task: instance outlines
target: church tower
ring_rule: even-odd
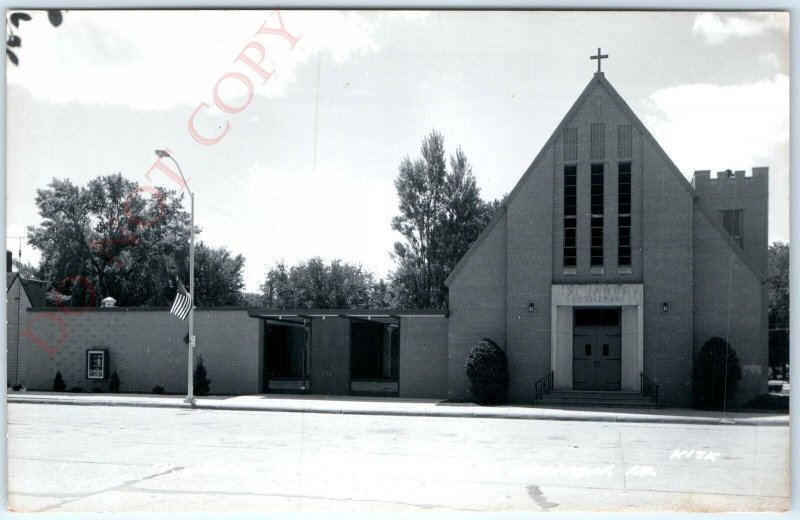
[[[744,170],[734,171],[728,170],[716,173],[716,178],[711,178],[710,170],[695,171],[692,183],[696,193],[698,202],[716,219],[762,273],[766,275],[768,262],[768,167],[752,168],[752,175],[748,176]]]

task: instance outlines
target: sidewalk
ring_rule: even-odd
[[[526,405],[508,406],[481,406],[469,403],[451,403],[439,400],[310,396],[306,395],[247,395],[243,396],[210,396],[196,399],[196,408],[204,410],[279,412],[440,417],[581,421],[593,421],[637,423],[694,424],[704,425],[727,424],[765,426],[789,426],[789,415],[767,411],[760,413],[731,412],[723,418],[722,413],[683,409],[651,409],[591,408],[557,409]],[[7,397],[8,403],[177,408],[190,408],[182,397],[145,394],[82,394],[35,392],[10,392]]]

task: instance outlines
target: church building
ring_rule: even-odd
[[[196,355],[202,355],[212,380],[212,392],[222,394],[287,392],[332,395],[371,395],[459,400],[471,399],[464,366],[469,350],[484,338],[491,339],[508,353],[510,403],[535,403],[556,396],[583,404],[634,397],[673,407],[691,406],[693,362],[702,345],[714,336],[726,339],[738,354],[743,374],[732,401],[738,405],[767,390],[767,334],[768,170],[697,172],[689,182],[605,77],[599,68],[503,203],[493,219],[448,277],[449,307],[446,311],[398,310],[290,310],[199,307],[196,312]],[[111,373],[117,371],[125,392],[148,392],[156,385],[178,394],[186,387],[186,324],[170,315],[168,308],[90,308],[71,310],[31,306],[14,322],[26,324],[13,355],[14,378],[29,389],[49,390],[57,370],[69,384],[103,391]],[[91,375],[86,363],[102,367]]]
[[[767,168],[754,168],[751,176],[742,171],[724,171],[712,178],[709,171],[696,171],[690,184],[601,71],[597,72],[508,196],[499,212],[445,281],[449,289],[450,315],[448,320],[449,398],[466,398],[469,386],[462,367],[469,348],[484,336],[504,347],[509,360],[511,401],[529,402],[538,380],[551,382],[555,391],[640,392],[650,381],[658,383],[661,401],[671,405],[690,406],[694,354],[714,335],[728,340],[737,353],[743,368],[739,400],[766,391],[767,349],[767,305],[765,275],[767,264]]]

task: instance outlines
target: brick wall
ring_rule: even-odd
[[[659,395],[665,406],[687,406],[691,404],[691,375],[692,369],[694,264],[693,259],[693,200],[691,187],[659,151],[655,144],[645,139],[642,143],[643,180],[642,231],[644,302],[644,373],[659,385]],[[663,303],[668,304],[668,312],[663,312]]]
[[[448,320],[443,316],[405,316],[401,318],[400,341],[399,392],[402,398],[447,398],[448,358],[447,354]]]
[[[724,239],[700,209],[696,208],[694,214],[695,280],[694,323],[694,349],[695,355],[706,341],[715,336],[726,339],[735,350],[744,369],[742,378],[733,397],[734,404],[742,404],[755,395],[766,392],[768,365],[766,311],[766,296],[762,293],[766,288]]]
[[[506,215],[501,215],[495,223],[494,227],[486,231],[486,235],[479,247],[475,247],[465,260],[460,272],[452,281],[449,287],[449,298],[450,316],[448,320],[448,398],[455,400],[466,400],[470,398],[468,382],[465,371],[466,358],[471,348],[483,338],[490,338],[501,346],[505,346],[506,264]]]
[[[509,203],[506,218],[507,240],[506,316],[506,342],[499,345],[505,348],[509,364],[509,389],[508,398],[510,402],[532,402],[535,381],[549,372],[551,355],[550,342],[550,300],[552,279],[553,207],[553,173],[554,167],[553,152],[551,148],[532,166],[514,198]],[[529,312],[530,303],[534,303],[534,313]]]
[[[183,340],[189,324],[169,314],[168,309],[94,308],[77,316],[56,310],[33,310],[26,312],[31,322],[30,331],[55,350],[52,357],[28,337],[21,341],[21,357],[25,357],[24,383],[29,390],[51,390],[55,372],[60,371],[68,386],[81,386],[87,391],[97,383],[86,378],[86,349],[102,348],[109,349],[109,374],[117,370],[124,392],[149,393],[155,385],[166,386],[168,393],[185,393],[187,386],[187,346]],[[211,380],[211,392],[219,394],[242,394],[258,392],[259,321],[248,317],[246,310],[209,310],[200,308],[195,311],[196,358],[202,355]]]

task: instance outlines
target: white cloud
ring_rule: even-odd
[[[19,49],[20,67],[9,66],[8,83],[21,85],[39,99],[53,102],[118,103],[142,109],[165,109],[178,105],[197,106],[202,100],[213,106],[212,91],[219,78],[230,72],[245,73],[253,83],[256,95],[281,96],[296,78],[297,68],[319,52],[330,55],[335,62],[351,61],[361,54],[379,51],[370,21],[359,13],[328,11],[281,11],[285,29],[293,36],[303,35],[293,49],[282,36],[256,33],[264,23],[271,28],[279,28],[278,16],[267,11],[66,11],[62,26],[51,28],[42,12],[34,13],[34,20],[23,23],[19,31],[24,45]],[[235,59],[244,47],[255,40],[266,49],[265,69],[274,68],[275,73],[264,86],[255,71]],[[252,49],[249,56],[258,57]]]
[[[760,35],[768,31],[779,30],[783,32],[788,32],[789,24],[789,13],[701,13],[696,15],[693,28],[694,33],[703,36],[706,42],[711,45],[720,45],[732,37],[747,38]]]
[[[772,79],[749,84],[722,86],[707,84],[684,85],[659,90],[652,94],[645,105],[650,113],[646,118],[647,125],[682,170],[687,173],[697,169],[729,168],[740,169],[763,164],[771,158],[773,148],[787,142],[789,135],[789,77],[780,73]]]
[[[789,77],[780,73],[771,79],[748,84],[722,86],[707,84],[692,84],[657,90],[644,103],[646,114],[643,121],[686,177],[690,179],[695,170],[722,171],[726,169],[750,171],[752,167],[765,166],[770,168],[770,210],[771,215],[770,234],[772,238],[788,236],[789,224],[789,202],[788,197],[789,173]]]

